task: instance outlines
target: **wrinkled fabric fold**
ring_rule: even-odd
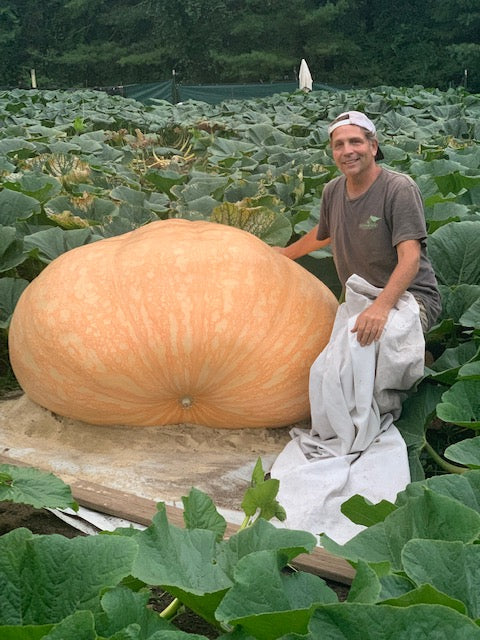
[[[323,533],[342,544],[364,528],[350,522],[340,511],[341,504],[353,495],[360,494],[375,504],[383,499],[394,501],[396,496],[411,481],[406,444],[393,423],[400,417],[402,402],[407,392],[424,373],[424,339],[419,317],[418,304],[410,293],[403,294],[391,312],[380,340],[362,348],[352,330],[358,315],[382,292],[355,274],[346,283],[345,302],[339,307],[329,343],[312,365],[310,372],[310,395],[311,429],[294,428],[290,432],[292,439],[276,459],[271,469],[271,476],[280,480],[278,499],[287,512],[286,527],[310,531],[316,535]]]

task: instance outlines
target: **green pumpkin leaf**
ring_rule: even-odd
[[[455,443],[446,448],[444,455],[448,459],[473,469],[480,469],[480,436],[472,438],[468,438],[457,443]]]
[[[0,537],[0,571],[3,577],[3,605],[0,610],[0,625],[20,625],[58,623],[66,617],[80,611],[100,612],[101,591],[109,586],[113,587],[130,574],[137,547],[133,539],[117,536],[81,536],[69,539],[59,535],[34,535],[26,529],[20,528]]]
[[[6,226],[11,225],[18,220],[24,220],[36,214],[40,213],[40,205],[39,201],[20,192],[13,191],[10,189],[3,189],[0,193],[0,225]]]
[[[0,468],[0,500],[28,504],[36,508],[71,508],[78,511],[78,505],[74,500],[69,486],[60,479],[51,473],[44,472],[34,468],[2,464]]]
[[[474,379],[470,380],[461,380],[457,382],[447,391],[442,396],[442,401],[437,407],[437,416],[445,422],[450,422],[457,425],[474,429],[480,429],[480,380]]]

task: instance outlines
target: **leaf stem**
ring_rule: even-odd
[[[175,616],[182,605],[182,602],[176,597],[159,615],[163,618],[169,620],[175,617]],[[251,517],[247,515],[238,529],[242,530],[248,527],[250,524]]]
[[[467,468],[459,466],[453,464],[448,462],[438,454],[436,450],[430,445],[425,438],[425,449],[436,463],[445,471],[452,473],[461,474],[468,470]]]
[[[171,620],[177,613],[182,606],[182,602],[178,598],[174,598],[174,599],[166,608],[161,611],[159,615],[163,618],[167,620]]]

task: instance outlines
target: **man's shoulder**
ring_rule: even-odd
[[[333,193],[340,188],[343,191],[345,180],[345,175],[340,175],[334,178],[333,178],[325,185],[324,189],[324,193]]]
[[[393,186],[407,186],[417,187],[415,181],[408,175],[394,170],[386,167],[382,167],[381,177],[384,181]]]

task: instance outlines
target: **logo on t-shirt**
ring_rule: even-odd
[[[372,215],[371,215],[366,222],[360,224],[359,227],[360,228],[365,230],[374,229],[376,228],[380,219],[379,217]]]

